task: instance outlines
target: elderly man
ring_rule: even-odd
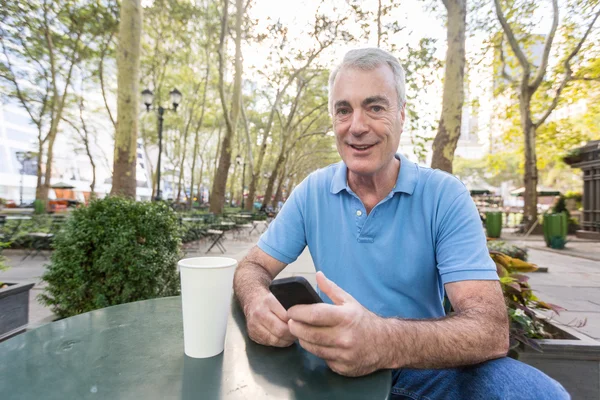
[[[429,399],[560,399],[570,397],[559,384],[536,369],[506,357],[509,342],[507,314],[494,263],[489,256],[477,211],[465,186],[452,175],[419,166],[396,153],[405,118],[405,90],[403,69],[396,58],[378,48],[348,51],[343,61],[331,74],[329,102],[338,151],[343,161],[312,173],[294,191],[259,242],[240,264],[235,274],[234,289],[246,315],[249,335],[256,342],[264,345],[284,347],[298,341],[304,349],[324,359],[332,370],[342,375],[359,376],[381,369],[393,369],[392,398]],[[287,265],[296,259],[307,245],[315,262],[319,291],[327,303],[295,306],[286,311],[268,290],[268,285]],[[445,292],[456,311],[446,317],[442,305]]]

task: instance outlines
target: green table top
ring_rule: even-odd
[[[0,343],[0,396],[3,400],[16,399],[250,399],[388,399],[391,383],[391,373],[383,370],[362,378],[346,378],[332,372],[321,359],[305,351],[297,344],[284,349],[261,346],[251,341],[246,333],[243,313],[234,300],[228,326],[225,350],[221,355],[206,359],[193,359],[184,355],[182,318],[180,296],[132,303],[102,309],[54,322]]]

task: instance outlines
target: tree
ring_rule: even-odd
[[[142,9],[140,0],[123,0],[121,3],[119,31],[119,43],[117,55],[118,94],[117,101],[117,126],[115,140],[113,174],[111,194],[136,198],[136,172],[139,96],[140,47],[142,28]]]
[[[549,58],[559,23],[559,11],[558,0],[552,0],[552,22],[550,30],[545,39],[539,65],[534,64],[526,55],[528,46],[531,42],[533,36],[525,31],[526,26],[514,19],[519,16],[519,9],[531,10],[536,8],[532,2],[511,2],[509,7],[501,4],[501,0],[494,0],[495,12],[503,33],[508,42],[513,55],[517,59],[520,72],[519,77],[508,73],[505,67],[505,59],[501,69],[503,77],[510,82],[518,93],[521,129],[524,137],[524,157],[525,161],[524,176],[525,195],[524,218],[530,226],[537,220],[537,195],[538,171],[536,149],[536,137],[537,131],[544,123],[557,106],[562,92],[571,81],[584,77],[573,72],[572,62],[581,50],[593,27],[600,14],[600,9],[593,13],[591,19],[587,24],[585,31],[577,40],[573,35],[569,35],[571,40],[566,40],[569,44],[573,43],[563,57],[561,65],[563,76],[551,94],[551,85],[543,84],[548,67]],[[532,109],[532,101],[535,95],[545,97],[551,102],[547,106],[536,110]],[[582,7],[584,11],[591,11],[592,5],[586,6]],[[575,8],[582,6],[581,2],[575,2]],[[501,46],[501,55],[505,51]],[[578,16],[583,19],[583,14]],[[505,13],[504,9],[510,10]]]
[[[447,47],[443,96],[442,111],[437,134],[433,143],[432,168],[437,168],[452,173],[452,166],[454,154],[460,135],[461,127],[462,111],[464,100],[465,41],[466,23],[466,0],[442,0],[447,12]]]
[[[272,25],[269,30],[273,38],[272,52],[267,59],[267,63],[275,63],[279,68],[268,75],[264,73],[272,87],[264,93],[269,102],[270,108],[267,119],[259,139],[260,145],[256,162],[252,163],[250,176],[249,191],[245,205],[246,210],[252,210],[267,148],[274,124],[274,118],[284,96],[299,76],[309,69],[318,69],[317,62],[320,55],[328,48],[341,38],[344,42],[351,42],[354,38],[343,27],[348,18],[342,14],[337,18],[331,19],[317,10],[311,29],[307,34],[315,43],[308,50],[304,48],[292,49],[287,37],[287,29],[278,22]],[[265,66],[264,70],[269,72],[269,67]]]
[[[99,56],[96,42],[99,37],[112,29],[115,24],[115,3],[110,1],[104,2],[67,0],[59,2],[43,0],[35,2],[0,1],[0,44],[2,48],[3,59],[0,63],[0,77],[5,86],[7,94],[17,100],[27,112],[38,131],[37,176],[36,198],[47,202],[52,175],[54,155],[54,145],[65,111],[71,104],[71,88],[74,69]]]
[[[236,0],[235,47],[235,71],[233,92],[231,102],[231,113],[230,115],[225,92],[224,82],[225,66],[225,49],[226,33],[228,29],[228,6],[229,0],[223,0],[223,12],[221,30],[218,53],[219,69],[219,94],[223,110],[226,130],[221,145],[221,149],[218,166],[215,173],[210,201],[210,211],[217,214],[222,214],[228,173],[231,162],[231,140],[236,131],[241,103],[241,88],[243,68],[242,63],[241,45],[242,35],[242,20],[246,10],[242,0]]]

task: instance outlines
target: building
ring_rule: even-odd
[[[21,177],[22,179],[22,200],[25,205],[34,201],[37,182],[37,159],[24,161],[23,176],[21,176],[21,164],[17,158],[17,152],[37,152],[38,134],[37,127],[33,125],[27,112],[13,100],[0,105],[0,197],[19,204],[21,200]],[[62,124],[54,146],[53,174],[51,184],[62,182],[72,186],[78,200],[85,201],[89,198],[92,175],[92,166],[79,138],[71,130],[67,124]],[[92,154],[96,168],[96,195],[101,198],[110,192],[113,159],[112,144],[109,134],[104,131],[104,135],[97,137],[91,145]],[[137,199],[142,200],[151,200],[151,186],[145,153],[142,143],[138,143],[137,158]],[[48,195],[52,200],[56,195],[52,189]]]

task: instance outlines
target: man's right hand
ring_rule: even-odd
[[[246,317],[248,334],[251,339],[258,344],[277,347],[287,347],[293,344],[296,339],[289,331],[288,324],[287,312],[271,292],[268,291],[253,298],[251,302],[244,307],[244,312]]]

